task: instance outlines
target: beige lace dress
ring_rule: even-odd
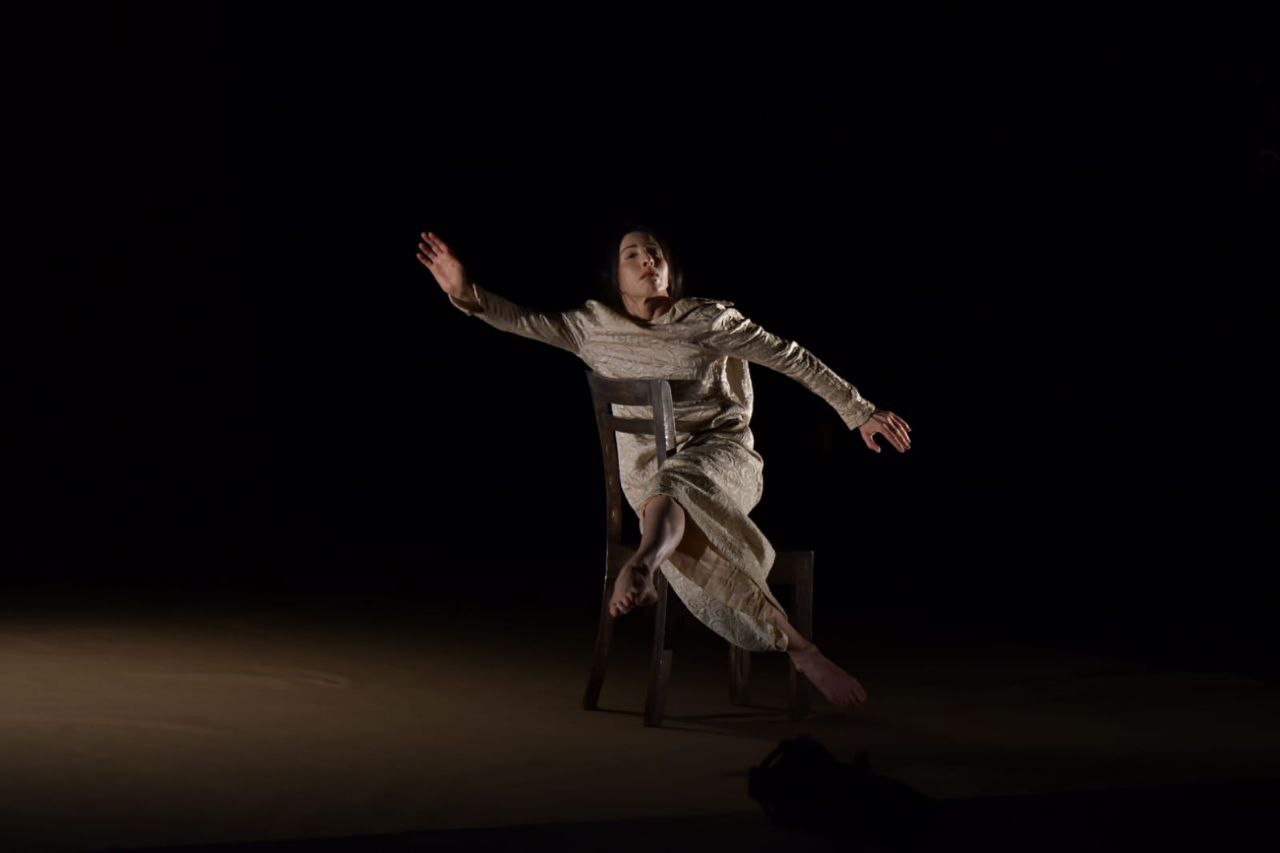
[[[752,651],[786,651],[787,637],[768,618],[772,607],[782,608],[766,583],[776,551],[748,515],[761,499],[763,460],[755,450],[749,423],[754,403],[748,363],[760,364],[793,378],[830,403],[851,431],[867,421],[876,408],[809,351],[760,327],[727,301],[693,297],[679,299],[667,312],[647,323],[593,299],[573,311],[532,312],[472,283],[470,300],[449,299],[456,308],[499,329],[574,352],[593,372],[608,378],[664,378],[672,380],[678,451],[658,470],[653,436],[618,434],[621,483],[626,499],[640,520],[646,501],[660,494],[676,500],[710,545],[699,560],[679,550],[660,567],[672,588],[698,620],[733,644]],[[615,415],[625,417],[652,416],[646,407],[614,406]]]

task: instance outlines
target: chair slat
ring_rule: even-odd
[[[609,379],[588,371],[588,379],[595,399],[608,403],[623,405],[651,405],[649,379]]]
[[[654,435],[654,425],[652,420],[648,419],[624,418],[612,417],[611,422],[614,431],[632,434]]]

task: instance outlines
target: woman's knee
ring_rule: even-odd
[[[642,508],[642,518],[648,518],[651,513],[657,513],[656,518],[663,521],[674,519],[683,520],[685,514],[683,508],[675,499],[667,495],[660,494],[653,496],[646,501]]]
[[[677,501],[667,495],[657,495],[647,501],[642,509],[644,510],[643,526],[651,535],[656,534],[666,541],[673,542],[672,548],[683,538],[686,528],[686,513]]]
[[[682,538],[676,549],[697,561],[701,561],[703,556],[710,546],[710,542],[699,526],[690,518],[686,515]]]

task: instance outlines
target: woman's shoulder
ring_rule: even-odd
[[[714,305],[721,309],[733,306],[733,301],[696,296],[686,296],[679,299],[675,304],[690,307],[697,307],[707,305]],[[615,310],[608,303],[593,298],[585,300],[584,307],[593,309],[600,308],[608,308]]]
[[[725,310],[734,306],[733,302],[728,300],[704,297],[684,297],[688,300],[695,306],[699,308],[713,308],[716,310]]]
[[[682,319],[692,322],[711,322],[715,320],[737,312],[733,302],[729,300],[704,297],[688,297],[680,301],[688,304],[683,306]]]
[[[732,301],[706,297],[690,296],[678,299],[667,312],[659,316],[652,322],[652,326],[659,326],[684,323],[698,323],[711,322],[729,312],[737,312]],[[595,299],[587,299],[581,311],[603,324],[611,324],[621,322],[636,324],[635,320],[608,303]]]

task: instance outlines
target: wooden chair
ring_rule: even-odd
[[[675,453],[676,431],[673,404],[673,386],[682,390],[693,383],[679,380],[649,379],[607,379],[587,371],[602,449],[607,499],[607,531],[605,571],[596,644],[583,706],[586,710],[596,710],[604,678],[614,623],[607,607],[618,572],[636,550],[622,542],[622,519],[624,498],[621,487],[616,432],[655,436],[658,466]],[[660,570],[653,577],[659,600],[654,606],[654,633],[644,717],[645,726],[661,726],[673,653],[668,637],[668,582]],[[805,637],[812,639],[814,553],[810,551],[778,552],[769,576],[770,584],[790,586],[794,592],[793,612],[787,617]],[[751,653],[730,643],[730,703],[748,706]],[[809,711],[808,685],[788,656],[791,720],[802,719]],[[652,407],[653,418],[620,418],[613,415],[612,404]]]

